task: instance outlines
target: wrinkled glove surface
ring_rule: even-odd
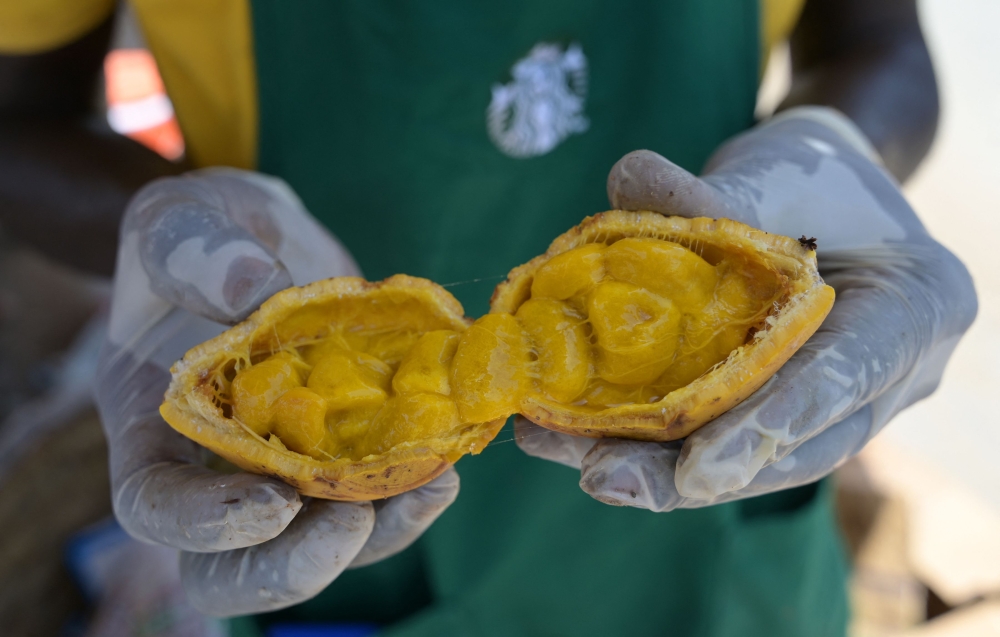
[[[228,169],[212,169],[152,182],[134,197],[123,219],[108,334],[98,367],[97,399],[108,443],[114,512],[122,526],[135,538],[181,550],[181,577],[189,598],[200,611],[219,616],[259,613],[284,607],[315,596],[347,567],[366,565],[398,552],[415,540],[458,495],[459,477],[452,469],[424,487],[375,504],[303,499],[284,482],[247,473],[223,474],[205,467],[208,452],[171,429],[157,413],[170,379],[169,367],[190,348],[244,319],[277,290],[333,276],[359,275],[358,267],[340,243],[314,220],[284,182],[255,173]]]
[[[661,511],[700,507],[807,484],[825,476],[857,452],[899,411],[934,392],[956,344],[976,316],[977,302],[971,278],[959,259],[930,237],[860,131],[842,115],[829,109],[804,106],[787,112],[724,144],[709,161],[704,175],[699,179],[651,151],[630,152],[613,167],[607,183],[611,207],[693,217],[731,218],[767,231],[793,237],[817,238],[820,272],[838,295],[832,311],[815,335],[760,389],[740,405],[678,442],[656,443],[609,439],[598,441],[549,432],[519,417],[515,427],[519,446],[529,454],[581,469],[580,487],[600,501]]]

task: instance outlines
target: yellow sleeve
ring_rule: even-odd
[[[155,58],[184,136],[188,156],[195,166],[224,165],[251,169],[256,163],[258,117],[256,72],[249,0],[130,0],[148,45]]]
[[[773,47],[789,37],[797,22],[806,0],[761,0],[761,21],[762,51],[764,63]]]
[[[77,40],[103,22],[115,9],[116,0],[1,0],[0,5],[0,54],[15,55],[27,55],[53,50]]]

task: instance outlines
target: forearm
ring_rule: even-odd
[[[867,135],[881,155],[888,170],[901,182],[909,177],[929,150],[936,131],[939,109],[937,87],[931,60],[921,32],[913,0],[809,0],[792,40],[793,81],[790,93],[780,108],[811,104],[832,106],[848,115]]]

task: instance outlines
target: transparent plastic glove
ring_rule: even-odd
[[[832,311],[815,335],[765,385],[741,404],[679,442],[653,443],[609,439],[594,441],[548,432],[521,418],[515,425],[519,445],[526,453],[581,468],[581,488],[600,501],[661,511],[698,507],[758,495],[812,482],[828,474],[863,447],[896,413],[935,390],[951,352],[976,315],[977,301],[971,278],[961,262],[928,234],[861,133],[843,115],[829,109],[810,107],[791,110],[724,144],[710,160],[700,179],[650,151],[631,152],[614,166],[608,178],[608,195],[613,208],[657,211],[667,215],[728,217],[776,234],[817,238],[820,271],[838,295]]]
[[[458,475],[451,470],[424,487],[377,504],[301,499],[293,488],[275,479],[244,473],[222,474],[203,466],[209,453],[173,430],[159,416],[158,409],[170,379],[169,368],[185,351],[246,317],[266,298],[284,288],[332,276],[360,274],[357,266],[341,244],[311,217],[294,193],[282,181],[246,171],[215,169],[152,182],[134,197],[123,220],[108,333],[97,372],[97,399],[109,447],[114,512],[122,526],[137,539],[181,549],[181,578],[194,606],[205,613],[221,616],[263,612],[294,604],[317,594],[349,565],[369,564],[401,550],[417,538],[458,495]]]

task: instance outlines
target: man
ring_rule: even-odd
[[[218,171],[156,182],[133,199],[122,226],[111,327],[97,389],[111,454],[114,504],[121,523],[136,536],[182,549],[182,571],[193,602],[210,613],[239,615],[294,606],[273,616],[233,624],[247,634],[276,619],[376,621],[391,635],[526,634],[837,635],[846,629],[845,567],[826,484],[814,482],[856,451],[897,411],[932,391],[950,351],[975,314],[975,295],[962,264],[929,238],[879,163],[901,180],[910,174],[931,143],[938,113],[935,82],[912,0],[874,2],[715,0],[656,5],[591,2],[499,5],[223,1],[212,3],[134,1],[133,5],[172,96],[193,165],[253,168],[281,177],[343,245],[325,234],[285,184],[248,172]],[[727,216],[782,234],[813,233],[839,301],[823,329],[773,380],[745,403],[680,444],[577,440],[517,425],[517,434],[520,453],[506,430],[481,456],[461,462],[462,495],[454,472],[383,505],[303,502],[288,487],[259,476],[223,476],[197,465],[198,449],[173,435],[155,413],[171,360],[286,285],[361,270],[372,280],[401,271],[445,283],[486,279],[451,287],[473,317],[482,313],[498,276],[542,251],[551,239],[607,203],[690,216]],[[176,167],[79,123],[108,38],[111,3],[95,0],[68,13],[57,0],[12,11],[0,39],[0,96],[4,117],[0,149],[4,228],[71,262],[107,271],[120,212],[138,187]],[[842,111],[799,109],[734,139],[752,126],[761,51],[796,23],[791,39],[796,79],[784,107],[827,104]],[[683,169],[697,170],[711,157],[701,180]],[[578,479],[559,462],[582,469]]]

